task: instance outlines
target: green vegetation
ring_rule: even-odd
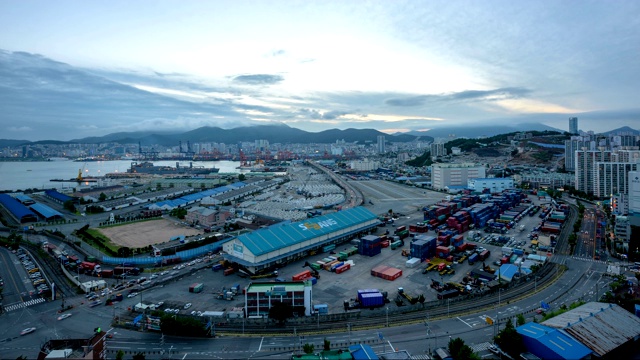
[[[169,214],[172,216],[176,217],[179,219],[183,219],[186,217],[187,211],[185,208],[176,208],[172,210],[171,210]]]
[[[492,145],[503,145],[507,143],[510,137],[515,136],[519,132],[511,132],[513,133],[501,134],[487,138],[477,139],[473,139],[461,138],[450,141],[445,144],[448,153],[450,153],[452,147],[459,147],[463,151],[468,152],[475,148],[486,147]],[[557,140],[564,140],[567,138],[562,133],[553,131],[530,131],[526,133],[531,133],[533,137],[560,135],[562,138]]]
[[[12,250],[17,250],[19,247],[20,243],[23,239],[22,236],[15,232],[11,232],[8,237],[0,237],[0,245],[1,245],[8,248]]]
[[[494,339],[494,341],[500,348],[514,359],[518,357],[520,353],[526,351],[523,341],[522,337],[516,330],[511,320],[512,319],[508,319],[504,329],[500,331],[498,335]]]
[[[451,355],[453,359],[460,360],[479,360],[480,358],[478,354],[473,352],[473,350],[467,345],[466,345],[462,339],[458,337],[454,339],[449,340],[448,346],[448,350]]]
[[[410,166],[419,167],[423,167],[430,166],[434,163],[431,159],[430,151],[427,151],[420,156],[413,159],[405,162],[406,165]]]
[[[166,314],[162,314],[161,319],[161,330],[164,335],[175,335],[191,337],[204,337],[209,335],[209,331],[205,328],[205,324],[199,319],[188,317],[183,317]]]
[[[568,311],[576,308],[585,304],[585,302],[583,301],[578,301],[569,305],[568,307],[564,304],[558,309],[548,312],[546,312],[544,316],[542,321],[544,321],[556,316],[564,313]]]

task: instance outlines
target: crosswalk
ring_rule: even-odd
[[[489,347],[492,344],[489,342],[482,342],[484,343],[475,344],[470,346],[473,351],[477,353],[477,352],[486,351]]]
[[[32,299],[25,302],[22,302],[9,305],[5,306],[4,309],[5,312],[8,312],[16,310],[34,305],[47,301],[43,298],[35,298],[37,299]]]
[[[588,257],[586,257],[572,256],[571,258],[575,260],[578,260],[588,262],[592,262],[602,264],[607,264],[607,262],[602,260],[596,260],[592,258]]]

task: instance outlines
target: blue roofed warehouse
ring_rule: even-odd
[[[223,245],[224,257],[228,261],[233,262],[245,267],[253,273],[276,265],[282,265],[307,256],[310,251],[318,251],[323,247],[327,245],[344,243],[361,235],[377,227],[379,221],[376,215],[363,207],[357,207],[298,222],[282,224],[278,224],[239,236]]]

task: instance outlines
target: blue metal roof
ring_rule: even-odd
[[[237,238],[247,249],[256,256],[258,256],[324,235],[344,229],[371,220],[377,219],[377,216],[363,207],[358,207],[349,209],[286,225],[276,226],[257,230],[251,233],[242,235]]]
[[[30,197],[26,195],[22,194],[17,194],[13,196],[20,202],[24,204],[27,203],[31,203],[32,205],[35,201]]]
[[[359,344],[357,345],[353,345],[349,346],[349,350],[354,360],[376,360],[380,358],[375,354],[373,349],[369,345]]]
[[[246,186],[247,184],[243,182],[238,182],[231,184],[228,186],[235,188],[240,188]]]
[[[65,202],[70,200],[74,200],[74,198],[67,195],[61,193],[55,190],[45,190],[45,194],[50,197],[64,203]]]
[[[14,198],[7,194],[0,194],[0,202],[7,210],[13,214],[13,216],[21,222],[37,221],[37,215],[22,204]]]
[[[61,213],[53,209],[46,205],[40,203],[36,203],[32,205],[31,204],[30,209],[34,211],[43,217],[48,220],[53,218],[58,217],[62,218],[63,216]]]
[[[530,322],[516,328],[516,330],[522,337],[528,351],[541,358],[548,359],[581,359],[586,357],[593,352],[587,347],[565,332],[560,330],[533,322]]]

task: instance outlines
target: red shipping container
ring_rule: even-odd
[[[385,248],[389,246],[389,241],[385,240],[381,242],[381,245],[384,249]]]
[[[350,269],[350,264],[345,264],[335,269],[335,273],[338,274],[339,274],[346,271]]]
[[[295,281],[300,281],[305,280],[312,277],[310,270],[306,270],[302,272],[292,276],[292,280]]]
[[[234,273],[234,269],[232,268],[227,268],[229,269],[225,269],[224,272],[224,276],[226,276]]]

